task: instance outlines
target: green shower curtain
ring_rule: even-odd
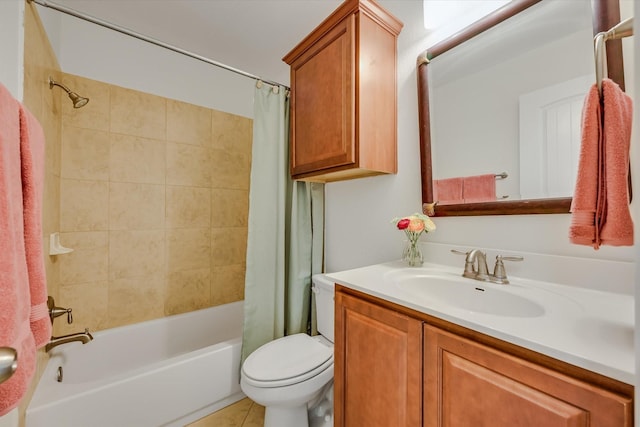
[[[263,344],[280,337],[309,330],[311,319],[311,275],[322,271],[324,222],[324,184],[291,181],[289,173],[289,100],[285,89],[258,82],[255,88],[252,160],[250,189],[244,308],[244,320],[242,360]]]

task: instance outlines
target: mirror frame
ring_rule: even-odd
[[[463,216],[541,214],[569,213],[572,198],[533,199],[445,205],[433,205],[433,188],[428,79],[428,64],[434,58],[536,4],[543,0],[515,0],[452,36],[438,43],[420,54],[417,60],[418,99],[422,196],[424,214],[432,216]],[[592,0],[593,20],[593,34],[608,30],[620,22],[620,12],[618,0]],[[621,40],[609,40],[606,47],[608,76],[624,90],[624,76]]]

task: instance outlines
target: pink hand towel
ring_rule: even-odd
[[[603,79],[602,86],[604,106],[603,111],[603,164],[605,172],[605,201],[600,221],[601,227],[599,235],[601,244],[615,246],[633,246],[633,223],[629,207],[629,195],[628,178],[630,159],[630,145],[633,109],[633,101],[628,95],[624,93],[616,83],[609,79]]]
[[[629,208],[629,190],[628,186],[629,154],[632,116],[632,101],[611,79],[604,79],[602,83],[603,99],[601,103],[596,85],[592,86],[585,100],[582,121],[582,138],[578,172],[571,208],[572,215],[569,236],[571,243],[593,246],[596,250],[603,244],[616,246],[633,245],[633,224]]]
[[[52,325],[48,314],[47,299],[48,294],[47,289],[44,262],[42,235],[42,199],[43,195],[45,139],[43,131],[39,123],[25,107],[21,105],[20,112],[20,140],[22,175],[24,227],[24,236],[27,266],[29,278],[31,313],[30,311],[30,327],[34,337],[36,348],[44,346],[50,339],[52,331]]]
[[[583,107],[581,123],[582,129],[577,179],[574,190],[574,194],[570,210],[572,214],[569,234],[571,243],[594,246],[597,250],[600,244],[599,238],[595,238],[598,231],[596,224],[596,210],[598,202],[599,188],[599,182],[605,181],[599,177],[602,173],[600,166],[601,111],[599,96],[597,87],[594,83],[587,94]]]
[[[495,174],[484,174],[482,175],[471,176],[463,178],[463,193],[464,203],[474,203],[496,201],[496,193]]]
[[[441,205],[461,203],[463,202],[463,179],[459,177],[455,178],[452,178],[436,180],[433,181],[434,201],[437,201]]]
[[[31,311],[29,281],[25,252],[21,168],[19,104],[4,86],[0,83],[0,190],[0,255],[0,346],[14,347],[18,353],[18,368],[11,378],[0,385],[0,417],[18,405],[28,388],[35,371],[36,352],[34,339],[30,329],[30,315]]]

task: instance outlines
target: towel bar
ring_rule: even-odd
[[[602,81],[606,76],[605,63],[606,65],[606,41],[611,40],[619,39],[631,36],[634,34],[633,27],[633,18],[631,17],[621,22],[607,31],[599,33],[594,37],[594,50],[596,74],[596,82],[599,94],[602,95]]]

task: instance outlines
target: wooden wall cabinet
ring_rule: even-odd
[[[633,427],[633,387],[609,378],[421,313],[339,286],[336,288],[335,393],[334,426],[339,427],[372,426],[479,427]],[[416,376],[422,381],[419,386],[415,384]],[[416,343],[423,343],[418,349]]]
[[[372,0],[346,0],[341,6],[290,52],[283,59],[291,68],[290,165],[292,179],[326,182],[397,172],[397,80],[396,75],[397,53],[397,37],[403,24]]]

